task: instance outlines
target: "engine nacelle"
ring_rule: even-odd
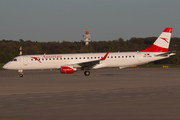
[[[71,66],[61,66],[61,71],[60,69],[61,73],[66,74],[73,74],[74,71],[76,71],[76,68],[74,68]]]

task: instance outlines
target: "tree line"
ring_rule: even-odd
[[[101,41],[93,41],[87,46],[85,46],[83,41],[75,42],[77,41],[71,42],[67,41],[59,42],[42,42],[27,40],[20,39],[19,41],[11,40],[0,40],[0,63],[5,63],[12,59],[13,58],[19,55],[19,50],[20,44],[23,48],[23,55],[38,54],[55,54],[76,53],[88,53],[103,52],[107,52],[107,51],[111,52],[115,52],[120,51],[118,52],[136,51],[140,51],[146,48],[150,47],[157,38],[157,37],[137,38],[134,37],[130,39],[125,41],[121,38],[117,40]],[[180,38],[179,38],[173,37],[175,38],[171,38],[171,42],[170,44],[169,51],[176,51],[176,55],[171,57],[170,58],[154,62],[154,64],[180,64]]]

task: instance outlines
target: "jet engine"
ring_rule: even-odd
[[[74,66],[61,66],[60,72],[64,74],[73,74],[75,70],[76,71],[78,69],[74,68],[72,67]]]

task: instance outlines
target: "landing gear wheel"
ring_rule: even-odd
[[[18,70],[20,78],[21,77],[23,77],[23,70]]]
[[[19,74],[20,77],[23,77],[23,74]]]
[[[90,74],[90,72],[89,71],[85,71],[84,74],[85,76],[89,76]]]

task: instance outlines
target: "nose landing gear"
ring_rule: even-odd
[[[20,78],[21,77],[23,77],[23,70],[18,70]]]
[[[23,74],[19,74],[20,77],[23,77]]]

